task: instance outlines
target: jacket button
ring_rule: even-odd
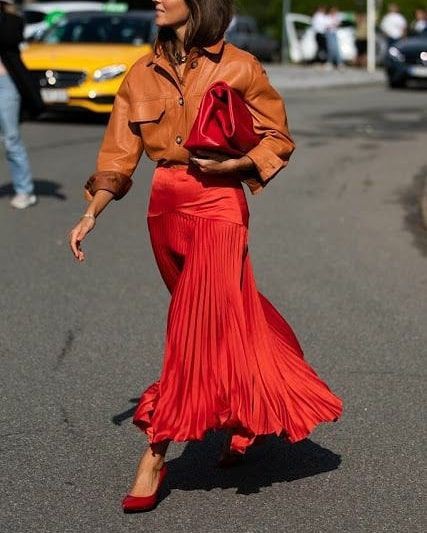
[[[182,137],[178,135],[175,140],[176,142],[176,144],[181,145],[183,141],[183,138]]]
[[[182,97],[180,97],[178,101],[179,105],[183,106],[184,104],[184,98]]]
[[[192,61],[191,66],[192,70],[193,69],[197,68],[198,64],[198,62],[199,61],[196,60]]]

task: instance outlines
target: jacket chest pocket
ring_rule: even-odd
[[[131,103],[129,120],[135,127],[139,129],[147,152],[158,150],[164,148],[164,142],[166,122],[166,99],[157,98],[138,101]]]

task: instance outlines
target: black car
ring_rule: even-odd
[[[256,20],[253,17],[237,15],[233,19],[229,27],[226,32],[226,40],[258,57],[262,61],[275,61],[279,59],[280,55],[280,46],[278,41],[270,37],[259,31]]]
[[[414,80],[423,81],[425,86],[427,86],[427,33],[425,30],[423,33],[403,39],[399,41],[388,49],[385,60],[385,65],[389,86],[393,88],[400,88],[406,86],[408,80]]]

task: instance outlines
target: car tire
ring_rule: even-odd
[[[389,88],[393,89],[397,89],[406,87],[406,79],[402,79],[394,80],[390,78],[388,78],[388,84]]]

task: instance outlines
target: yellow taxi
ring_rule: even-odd
[[[61,18],[36,41],[29,43],[22,52],[22,58],[27,67],[33,74],[40,86],[43,100],[51,109],[78,108],[100,113],[107,113],[111,111],[114,98],[126,73],[136,60],[152,50],[152,42],[155,34],[154,13],[149,11],[132,11],[127,13],[81,12],[69,14]]]

